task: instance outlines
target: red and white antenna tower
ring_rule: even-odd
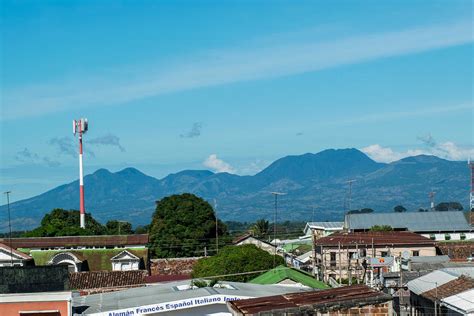
[[[73,132],[75,136],[78,135],[79,141],[79,173],[80,195],[80,227],[85,229],[85,211],[84,194],[83,171],[83,146],[82,137],[88,130],[88,122],[86,118],[82,118],[78,120],[73,120]]]

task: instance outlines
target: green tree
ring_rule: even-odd
[[[438,211],[450,211],[454,210],[457,211],[461,211],[463,210],[463,206],[458,202],[441,202],[435,206],[435,210]]]
[[[44,216],[41,222],[41,225],[33,230],[25,233],[24,237],[44,237],[67,236],[90,235],[101,235],[106,233],[106,228],[98,222],[88,213],[86,213],[86,225],[85,229],[80,228],[80,212],[76,210],[55,209]]]
[[[186,193],[179,195],[174,195],[164,198],[157,202],[156,210],[153,215],[152,222],[150,228],[150,249],[153,256],[158,257],[186,257],[202,255],[205,247],[209,250],[215,248],[216,218],[213,210],[209,203],[193,194]],[[221,240],[228,235],[226,226],[220,221],[218,221],[218,231],[219,239]]]
[[[268,221],[264,219],[259,219],[261,220],[257,220],[255,224],[252,227],[253,235],[258,238],[263,238],[267,237],[270,231],[270,226],[269,221]]]
[[[109,235],[126,235],[133,234],[132,226],[131,223],[125,221],[111,220],[106,223],[106,228],[108,236]]]
[[[398,213],[406,212],[407,210],[406,208],[401,205],[398,205],[393,208],[394,212],[400,212]]]
[[[370,231],[393,231],[393,228],[391,226],[387,225],[375,225],[370,228]]]
[[[262,274],[262,272],[256,273],[242,274],[244,273],[268,270],[273,268],[273,260],[275,257],[276,265],[284,264],[284,259],[279,255],[274,256],[252,244],[238,246],[229,246],[225,247],[215,256],[199,259],[193,269],[192,274],[193,278],[200,278],[211,277],[214,279],[241,282],[246,282]],[[223,276],[231,274],[233,276]]]

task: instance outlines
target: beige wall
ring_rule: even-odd
[[[358,259],[349,258],[349,254],[356,253],[358,249],[354,248],[341,247],[340,251],[337,247],[322,247],[323,254],[321,254],[321,247],[316,245],[316,266],[324,271],[324,278],[326,281],[328,277],[335,274],[336,278],[340,276],[344,279],[348,278],[349,274],[348,271],[350,267],[354,272],[350,274],[354,277],[358,274],[364,273],[361,267],[363,258]],[[388,253],[389,256],[400,257],[403,252],[408,251],[412,257],[418,253],[419,256],[436,256],[436,248],[433,246],[428,246],[386,247],[374,247],[374,249],[359,245],[358,250],[362,254],[364,249],[366,253],[366,257],[382,257],[384,253]],[[388,271],[390,268],[386,268]]]
[[[259,248],[268,252],[271,254],[275,254],[275,247],[266,243],[263,242],[255,238],[251,237],[249,237],[241,242],[237,243],[237,245],[252,244]]]

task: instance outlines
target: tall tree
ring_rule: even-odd
[[[255,224],[252,227],[253,235],[258,238],[263,238],[267,237],[270,231],[270,226],[269,221],[268,221],[264,219],[259,219],[261,220],[257,220]]]
[[[43,217],[40,226],[33,230],[25,233],[25,237],[45,237],[66,236],[89,235],[101,235],[106,233],[106,228],[98,222],[88,213],[86,213],[86,225],[85,229],[80,228],[80,212],[77,210],[54,209]]]
[[[106,223],[106,226],[107,234],[112,235],[126,235],[133,234],[132,226],[131,223],[125,221],[111,220]]]
[[[186,193],[179,195],[174,195],[164,198],[157,202],[156,210],[153,215],[152,222],[150,228],[150,249],[153,255],[157,257],[188,257],[202,255],[205,247],[209,250],[215,248],[216,224],[216,219],[214,211],[209,203],[193,194]],[[226,225],[220,221],[218,221],[217,230],[219,236],[228,236]]]
[[[239,246],[228,246],[222,249],[218,255],[206,258],[200,259],[193,268],[192,278],[213,277],[215,279],[240,282],[246,282],[254,278],[263,273],[262,270],[273,269],[273,260],[275,256],[276,265],[284,264],[284,259],[279,255],[274,256],[252,244]],[[261,271],[256,273],[249,273],[249,272]]]

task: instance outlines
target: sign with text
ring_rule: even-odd
[[[394,258],[392,257],[378,257],[374,258],[370,258],[369,261],[369,265],[373,267],[387,267],[392,265],[394,261]]]
[[[202,306],[217,304],[225,304],[229,301],[231,301],[252,298],[254,297],[225,295],[212,295],[210,296],[192,298],[148,305],[133,307],[117,310],[89,314],[86,315],[99,316],[134,316],[169,312],[177,310]]]

